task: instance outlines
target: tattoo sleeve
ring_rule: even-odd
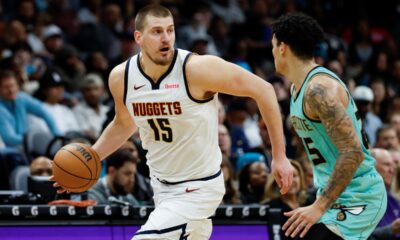
[[[325,210],[331,207],[332,205],[350,182],[360,163],[362,162],[364,155],[356,134],[355,129],[352,122],[339,98],[334,96],[326,87],[318,83],[311,83],[305,93],[304,102],[306,109],[309,109],[318,116],[331,139],[338,149],[339,153],[333,172],[330,177],[327,184],[318,200],[323,205],[321,205]]]

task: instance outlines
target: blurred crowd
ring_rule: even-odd
[[[316,191],[313,187],[313,173],[300,139],[295,134],[288,118],[290,98],[289,81],[275,74],[271,48],[271,23],[282,14],[295,11],[303,11],[317,19],[326,32],[325,39],[315,51],[315,60],[337,74],[345,83],[356,102],[368,141],[377,159],[377,168],[384,177],[388,191],[396,204],[388,207],[399,209],[400,185],[400,9],[400,1],[373,1],[295,0],[162,0],[158,1],[144,0],[22,0],[12,1],[0,0],[0,190],[27,190],[25,184],[15,184],[22,172],[34,175],[51,175],[51,158],[61,145],[74,141],[92,144],[114,115],[114,107],[108,89],[108,74],[113,67],[139,51],[133,39],[135,12],[149,3],[160,3],[169,8],[174,16],[176,31],[176,47],[186,49],[201,54],[217,55],[258,75],[274,86],[281,108],[288,153],[296,170],[292,190],[282,197],[270,174],[271,160],[271,145],[266,127],[261,118],[255,100],[219,94],[219,142],[223,157],[222,166],[227,190],[222,204],[268,204],[288,210],[313,202]],[[141,148],[140,137],[135,134],[123,147],[104,161],[102,178],[88,194],[100,203],[107,203],[111,195],[135,205],[151,204],[152,193],[149,184],[145,150]],[[394,226],[399,214],[398,210],[382,227],[389,225],[400,234],[400,221]]]

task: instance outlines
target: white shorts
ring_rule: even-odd
[[[191,240],[192,239],[201,240],[209,239],[212,229],[211,219],[208,218],[213,215],[220,204],[225,192],[224,182],[222,172],[218,177],[204,181],[191,181],[173,185],[165,184],[160,182],[156,179],[152,178],[151,182],[154,192],[155,209],[150,215],[147,221],[134,236],[132,240],[147,239],[184,240],[185,239]]]

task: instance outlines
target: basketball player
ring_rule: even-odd
[[[284,139],[278,103],[272,86],[263,80],[240,67],[213,56],[199,56],[181,49],[174,49],[175,35],[173,18],[169,10],[161,6],[151,5],[140,10],[136,16],[134,37],[142,52],[114,68],[110,74],[109,84],[116,106],[116,116],[108,126],[93,147],[102,160],[114,151],[132,135],[138,127],[143,146],[147,151],[147,163],[150,169],[151,183],[154,190],[155,209],[133,239],[209,239],[212,227],[210,217],[219,205],[225,192],[223,178],[220,167],[221,161],[221,152],[218,146],[218,92],[240,96],[253,97],[257,102],[263,118],[266,122],[273,145],[273,161],[272,170],[283,195],[291,185],[293,170],[285,155]]]
[[[358,116],[356,106],[345,85],[334,73],[323,67],[317,65],[313,59],[314,50],[323,37],[322,29],[315,20],[303,14],[294,13],[280,17],[273,25],[272,51],[277,72],[283,75],[293,83],[291,91],[292,95],[291,101],[290,118],[297,133],[302,140],[308,156],[313,166],[314,183],[318,189],[316,201],[310,206],[299,208],[284,214],[289,217],[283,228],[287,236],[294,237],[298,235],[307,239],[317,240],[322,239],[326,240],[343,239],[349,240],[356,239],[367,239],[385,212],[386,206],[386,195],[383,180],[374,168],[375,161],[368,149],[368,144],[364,139],[361,122]]]

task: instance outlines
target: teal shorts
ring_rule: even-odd
[[[350,184],[338,199],[334,205],[322,216],[319,222],[323,223],[332,231],[347,240],[363,240],[368,238],[371,234],[385,213],[387,205],[387,197],[385,187],[381,176],[375,171],[356,178]]]

